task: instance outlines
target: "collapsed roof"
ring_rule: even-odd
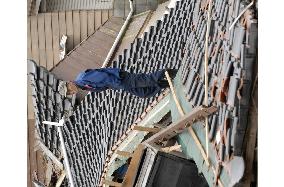
[[[42,124],[42,121],[58,121],[66,112],[68,117],[63,130],[65,144],[73,178],[76,186],[98,186],[104,169],[104,164],[111,154],[113,148],[122,137],[126,136],[126,132],[135,122],[151,102],[157,101],[159,94],[152,98],[139,98],[123,91],[108,90],[100,93],[89,93],[78,106],[74,108],[74,98],[67,98],[59,94],[57,87],[60,81],[51,73],[29,61],[29,76],[31,81],[37,128],[44,143],[56,156],[60,157],[59,141],[57,137],[55,128]],[[213,2],[212,13],[213,17],[209,37],[209,104],[218,106],[218,112],[209,118],[210,130],[209,135],[210,139],[215,141],[218,128],[224,141],[220,148],[217,148],[218,159],[223,160],[231,155],[242,156],[244,135],[247,125],[247,117],[253,74],[253,68],[256,59],[257,31],[257,24],[253,10],[245,12],[245,17],[229,31],[229,27],[241,11],[246,7],[248,3],[229,0]],[[183,84],[183,90],[186,97],[185,101],[191,104],[191,109],[202,104],[205,93],[203,79],[204,46],[206,27],[207,1],[178,1],[175,8],[169,10],[169,14],[165,14],[162,20],[158,20],[154,26],[150,27],[149,32],[145,32],[142,38],[138,38],[112,63],[112,67],[118,67],[132,73],[151,72],[165,68],[179,68],[181,76],[177,81]]]

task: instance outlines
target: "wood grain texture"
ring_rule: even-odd
[[[66,23],[66,18],[65,14],[66,16],[65,12],[59,12],[59,35],[61,40],[62,35],[66,35],[67,34]],[[69,39],[68,37],[67,40]]]
[[[45,16],[45,33],[46,49],[47,65],[46,67],[48,70],[52,68],[53,66],[53,60],[54,62],[53,53],[53,43],[52,34],[51,17],[51,13],[46,13]]]
[[[31,21],[30,17],[28,17],[27,22],[27,56],[28,58],[32,58],[31,42]]]
[[[53,44],[53,54],[54,52],[53,57],[54,61],[53,62],[53,66],[55,66],[59,61],[59,40],[60,42],[59,35],[59,21],[58,12],[53,12],[52,15],[52,28]]]
[[[80,25],[81,37],[80,41],[82,41],[87,38],[88,34],[88,27],[87,12],[85,11],[80,11]]]
[[[87,32],[88,36],[89,36],[94,33],[95,27],[95,19],[94,15],[95,15],[94,11],[88,11],[88,19],[87,17],[88,21],[88,34]]]
[[[102,14],[101,10],[96,10],[95,13],[95,30],[97,30],[102,23]]]
[[[67,51],[67,52],[73,49],[74,43],[73,25],[73,12],[71,11],[67,11],[66,14],[66,29],[67,37],[68,37],[66,45]]]
[[[43,14],[39,14],[38,17],[38,32],[39,48],[39,64],[44,67],[46,67],[47,64],[46,59],[46,53],[45,36],[45,29],[44,16]]]
[[[108,19],[109,18],[108,13],[110,11],[106,10],[102,10],[102,24],[106,22]]]
[[[32,35],[31,41],[31,45],[32,59],[36,61],[36,63],[40,64],[39,63],[39,53],[38,38],[38,34],[37,21],[37,17],[33,16],[31,18],[31,37]]]
[[[139,165],[141,161],[145,147],[144,145],[140,144],[139,144],[135,150],[129,166],[123,181],[122,186],[125,187],[132,187],[134,185],[135,179],[136,176],[138,171]]]
[[[74,33],[74,44],[73,48],[74,47],[79,44],[81,40],[80,39],[81,35],[80,37],[81,33],[80,35],[80,18],[79,11],[74,11],[73,14],[73,25],[74,31],[73,29]]]

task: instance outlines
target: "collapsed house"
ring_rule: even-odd
[[[208,72],[204,72],[205,45],[207,21],[208,1],[196,1],[184,0],[177,1],[174,8],[170,8],[167,14],[139,38],[135,39],[109,66],[123,69],[132,73],[149,72],[165,68],[174,68],[179,69],[178,73],[173,82],[176,95],[185,114],[189,114],[204,103],[205,94],[208,94],[209,106],[216,106],[216,111],[209,115],[208,120],[209,129],[208,136],[210,141],[207,161],[203,156],[192,133],[196,135],[201,146],[205,151],[206,143],[206,136],[202,120],[195,121],[190,125],[191,131],[183,131],[176,134],[176,141],[180,145],[184,157],[195,163],[199,173],[202,173],[209,186],[216,184],[220,186],[231,186],[242,183],[243,176],[253,171],[246,172],[247,166],[245,155],[247,147],[245,140],[246,133],[252,123],[249,119],[252,92],[255,79],[257,63],[257,16],[255,11],[246,1],[230,0],[212,1],[212,17],[208,41]],[[58,75],[38,66],[33,61],[28,61],[28,69],[36,120],[36,127],[41,140],[46,147],[58,158],[64,157],[60,146],[65,145],[67,156],[64,160],[68,159],[74,186],[102,186],[105,180],[110,180],[114,171],[127,162],[127,158],[121,158],[116,152],[121,151],[133,152],[146,138],[146,133],[135,130],[135,126],[152,127],[170,112],[171,118],[171,124],[179,123],[181,116],[169,89],[163,91],[152,98],[139,98],[123,91],[108,90],[100,93],[88,93],[80,102],[73,96],[67,97],[59,93],[58,85],[67,80],[61,80]],[[156,160],[164,154],[159,152],[153,155],[155,161],[148,169],[148,178],[143,181],[140,174],[147,159],[141,162],[140,168],[134,181],[136,186],[153,186],[153,180]],[[44,124],[43,121],[59,122],[64,116],[65,122],[62,130],[64,142],[61,142],[56,127]],[[204,73],[208,74],[209,80],[208,93],[205,93],[204,80]],[[143,154],[149,155],[153,154],[148,147]],[[193,180],[201,176],[194,175]]]

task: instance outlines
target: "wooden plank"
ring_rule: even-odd
[[[32,180],[31,175],[32,177],[31,172],[32,174],[31,169],[30,163],[31,165],[30,156],[30,149],[29,134],[30,136],[29,131],[29,124],[27,127],[27,185],[28,187],[32,186],[31,182]]]
[[[95,30],[97,30],[102,23],[102,11],[100,10],[96,10],[95,13]]]
[[[50,158],[50,159],[54,164],[57,167],[61,170],[65,169],[64,168],[63,165],[59,159],[43,144],[40,140],[37,140],[36,145],[36,146],[40,148],[46,156]]]
[[[85,11],[80,11],[80,24],[81,36],[81,40],[79,41],[82,41],[87,38],[88,32],[87,24],[88,24],[87,16],[87,12]]]
[[[59,19],[58,12],[53,12],[52,15],[52,28],[53,44],[53,54],[54,52],[53,57],[54,61],[53,62],[53,66],[55,66],[59,61],[59,44],[60,40],[59,35]]]
[[[134,186],[135,178],[137,174],[140,162],[141,162],[141,158],[142,158],[145,147],[144,145],[140,144],[139,144],[133,154],[133,156],[131,160],[130,164],[127,171],[122,184],[123,187],[130,187]]]
[[[73,15],[72,11],[67,11],[66,14],[66,28],[67,38],[68,36],[66,46],[67,53],[71,50],[73,49],[74,43],[73,27]]]
[[[145,141],[145,143],[153,143],[158,141],[162,139],[167,140],[168,140],[173,137],[182,132],[187,128],[185,124],[189,125],[193,123],[196,120],[201,117],[204,117],[211,114],[211,113],[215,112],[217,108],[213,106],[211,107],[205,108],[201,106],[194,108],[191,112],[187,114],[182,116],[177,122],[171,124],[157,133],[152,136]]]
[[[49,71],[53,66],[53,47],[52,34],[51,17],[51,13],[46,13],[45,16],[45,33],[46,49],[47,65],[48,66],[46,66]]]
[[[27,22],[27,56],[29,59],[32,58],[31,42],[31,21],[30,17],[28,17]]]
[[[39,62],[41,66],[45,67],[47,66],[46,59],[46,54],[45,39],[44,16],[44,14],[38,14],[38,27],[39,43],[39,56],[40,60]]]
[[[143,131],[156,133],[160,131],[160,129],[158,128],[154,128],[139,126],[134,126],[134,130]]]
[[[31,16],[31,42],[32,46],[31,44],[32,54],[32,59],[35,60],[38,65],[39,63],[39,54],[38,37],[37,20],[37,16]]]
[[[62,36],[63,35],[67,35],[66,24],[65,12],[61,11],[60,13],[59,11],[59,34],[61,40]],[[66,39],[69,40],[69,38]]]
[[[73,14],[73,20],[74,36],[74,47],[79,44],[81,40],[80,39],[80,20],[79,11],[74,11]]]
[[[36,155],[37,169],[37,174],[38,180],[42,182],[43,184],[45,177],[45,168],[44,159],[41,151],[36,151]]]
[[[65,170],[63,170],[57,182],[56,181],[56,186],[54,187],[60,187],[66,175],[66,174]]]
[[[108,10],[108,18],[111,18],[113,15],[113,9],[109,9],[111,10]]]
[[[258,154],[255,154],[255,149],[257,137],[258,123],[258,119],[257,106],[253,102],[250,107],[248,119],[248,127],[245,135],[245,139],[246,145],[244,157],[245,161],[245,166],[246,166],[244,178],[242,182],[243,186],[251,186],[251,182],[254,181],[253,165],[255,157]],[[253,90],[252,96],[252,100],[257,99],[257,82],[255,82],[256,87]]]
[[[32,102],[32,96],[30,95],[28,95],[27,100],[28,98],[27,102],[28,100],[28,119],[34,119],[35,118],[34,115],[34,108]],[[29,87],[28,89],[30,89]]]
[[[102,10],[102,24],[106,22],[107,21],[109,17],[108,16],[108,10]]]
[[[94,33],[95,29],[95,23],[94,14],[95,14],[93,10],[89,11],[88,12],[88,19],[87,17],[88,21],[88,36],[89,36]]]
[[[116,153],[117,154],[124,157],[132,157],[132,153],[125,151],[123,151],[117,150]]]
[[[35,120],[33,119],[28,119],[28,128],[27,126],[28,130],[28,139],[29,151],[30,167],[30,172],[31,180],[34,172],[35,171],[37,171],[37,168],[36,155],[33,149],[34,141],[35,122]]]
[[[102,182],[106,185],[117,187],[121,187],[122,185],[122,184],[117,182],[106,180],[105,180]]]
[[[168,153],[174,151],[180,150],[181,149],[181,145],[175,145],[173,146],[165,147],[161,148],[161,151]]]

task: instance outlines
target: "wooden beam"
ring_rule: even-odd
[[[44,154],[46,154],[57,167],[61,170],[63,170],[63,168],[64,168],[62,163],[60,161],[47,147],[38,139],[36,142],[37,142],[36,145],[36,146],[40,147]]]
[[[174,100],[178,109],[179,113],[183,116],[185,114],[179,102],[175,93],[175,91],[170,77],[167,71],[165,71],[165,74],[171,90],[173,97]]]
[[[61,174],[56,183],[56,186],[54,187],[60,187],[66,175],[66,173],[64,169]]]
[[[110,186],[121,187],[122,185],[122,183],[120,183],[112,181],[107,180],[103,180],[103,183]]]
[[[175,151],[181,148],[181,145],[175,145],[173,146],[165,147],[161,148],[161,151],[168,153],[174,151]]]
[[[188,126],[188,125],[193,123],[196,120],[202,117],[203,118],[209,115],[217,110],[217,108],[213,106],[206,108],[200,106],[195,108],[191,111],[191,112],[183,116],[182,117],[180,120],[168,126],[157,133],[155,134],[145,141],[145,143],[157,142],[160,140],[168,140],[180,133],[184,131]]]
[[[121,156],[128,157],[132,157],[133,154],[131,153],[130,152],[117,150],[116,153],[117,154]]]
[[[134,186],[135,178],[137,174],[139,166],[141,162],[141,158],[142,158],[144,152],[145,146],[141,144],[139,144],[133,154],[133,156],[131,160],[130,164],[127,171],[122,184],[123,187],[130,187]]]
[[[134,130],[143,131],[156,133],[160,131],[160,129],[158,128],[154,128],[139,126],[134,126]]]

